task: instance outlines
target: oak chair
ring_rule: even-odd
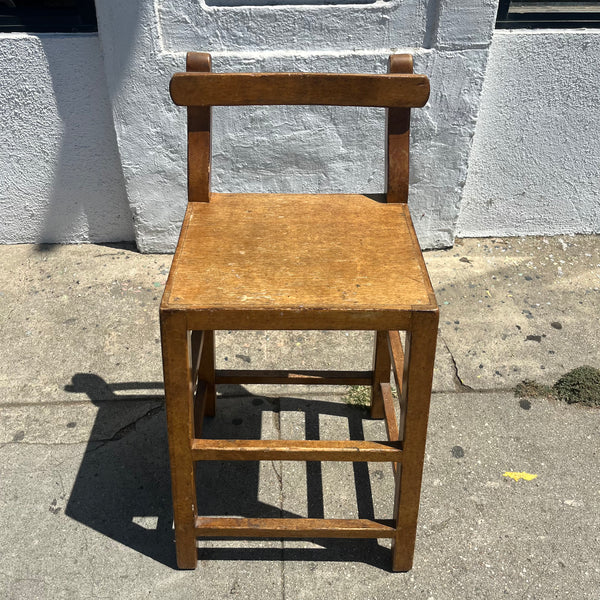
[[[257,73],[212,73],[210,54],[188,53],[187,72],[174,74],[169,91],[175,104],[188,107],[188,205],[160,309],[160,315],[177,557],[178,567],[192,570],[197,564],[196,537],[392,538],[392,570],[407,571],[412,567],[437,332],[438,308],[407,206],[410,108],[424,106],[430,93],[427,76],[413,74],[411,55],[391,55],[389,74]],[[227,194],[210,192],[210,125],[211,105],[371,105],[387,108],[387,202],[378,202],[362,194]],[[351,519],[256,519],[198,516],[194,471],[195,462],[206,460],[376,461],[392,463],[396,485],[393,514],[389,520]],[[372,385],[370,417],[384,418],[389,440],[379,442],[348,440],[218,440],[201,438],[203,416],[215,416],[215,385],[227,383],[260,383]],[[215,370],[215,330],[376,330],[373,370],[364,372]],[[399,416],[397,420],[390,383],[392,371],[399,391]],[[406,331],[404,351],[399,331]]]

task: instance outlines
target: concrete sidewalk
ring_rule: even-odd
[[[406,574],[392,574],[386,541],[201,541],[199,567],[194,573],[175,570],[157,308],[172,257],[140,254],[122,245],[0,247],[3,269],[0,275],[0,513],[0,599],[63,598],[335,598],[388,599],[555,598],[596,599],[600,596],[600,410],[565,404],[543,397],[519,401],[512,389],[525,378],[549,384],[570,369],[585,364],[600,367],[600,238],[591,237],[462,240],[453,249],[425,254],[441,309],[440,333],[414,570]],[[206,514],[242,514],[247,516],[390,517],[393,479],[388,465],[335,463],[262,463],[200,464],[198,479],[200,510]],[[226,437],[384,437],[383,423],[369,420],[362,408],[348,405],[348,389],[246,388],[224,387],[217,417],[207,425],[210,434]],[[372,353],[369,332],[221,332],[218,366],[240,367],[368,368]],[[515,481],[503,475],[507,470],[536,474],[536,479]]]

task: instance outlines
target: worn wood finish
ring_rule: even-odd
[[[174,103],[181,106],[292,105],[318,105],[396,107],[423,107],[429,96],[429,80],[425,75],[385,74],[294,73],[191,73],[175,73],[171,80],[170,91]]]
[[[396,488],[394,508],[397,529],[392,548],[393,560],[392,568],[396,571],[406,571],[412,568],[426,439],[438,325],[438,313],[432,313],[420,315],[406,341],[405,360],[406,364],[404,386],[406,397],[406,412],[402,463],[399,475],[396,479]]]
[[[187,124],[188,140],[188,201],[193,202],[208,202],[210,189],[211,147],[210,133],[211,123],[211,106],[189,106],[187,110],[188,120]],[[186,59],[186,66],[187,72],[211,72],[211,58],[209,53],[188,52]]]
[[[381,203],[361,195],[212,194],[210,203],[190,203],[163,300],[163,309],[186,310],[191,328],[203,329],[214,323],[213,329],[287,329],[298,323],[300,329],[386,329],[391,323],[400,322],[408,328],[411,311],[435,309],[435,299],[416,238],[407,205]]]
[[[201,358],[198,371],[198,379],[204,381],[206,388],[205,394],[204,411],[205,415],[211,417],[215,416],[216,404],[215,366],[215,340],[214,331],[210,330],[203,330],[203,337],[204,338]]]
[[[403,382],[406,376],[405,370],[407,366],[399,332],[395,330],[389,332],[388,340],[389,342],[389,349],[392,361],[392,369],[398,393],[399,399],[400,416],[398,425],[399,431],[399,439],[404,440],[405,419],[406,415],[406,387]],[[407,345],[410,340],[411,333],[407,331]]]
[[[196,385],[198,377],[198,370],[200,365],[200,361],[204,337],[202,331],[188,331],[191,355],[191,362],[193,385]]]
[[[389,345],[389,350],[391,358],[391,363],[397,389],[400,395],[402,392],[402,383],[404,364],[404,352],[401,341],[400,332],[396,330],[388,331],[388,338],[386,341]]]
[[[194,393],[194,437],[201,437],[202,433],[203,423],[206,410],[207,386],[206,382],[199,380]]]
[[[394,401],[390,384],[388,383],[381,383],[380,388],[384,406],[384,415],[387,434],[390,441],[397,441],[400,439],[396,415],[394,407]],[[395,477],[398,472],[398,463],[394,462],[392,466]]]
[[[385,383],[390,381],[390,360],[387,337],[387,331],[377,331],[375,337],[373,366],[373,383],[371,391],[370,417],[374,419],[381,419],[384,415],[384,407],[380,384]]]
[[[234,517],[197,517],[196,522],[196,535],[206,537],[246,537],[305,538],[390,538],[394,536],[395,531],[392,520],[345,519],[279,518],[267,518],[263,519]]]
[[[437,328],[437,305],[407,205],[408,175],[409,108],[424,105],[430,90],[426,77],[412,75],[412,58],[406,55],[391,56],[389,75],[291,74],[210,74],[210,55],[190,52],[187,58],[187,73],[175,75],[170,86],[175,101],[188,106],[189,203],[161,305],[161,329],[178,566],[193,569],[197,563],[196,536],[229,537],[392,537],[394,570],[407,570],[412,566]],[[291,104],[389,106],[387,204],[359,194],[211,194],[210,189],[210,105]],[[391,461],[397,477],[393,521],[357,519],[257,519],[197,516],[194,462],[207,460]],[[390,441],[256,440],[202,440],[202,415],[214,415],[216,383],[268,383],[373,385],[371,416],[384,418]],[[214,331],[218,329],[368,329],[376,331],[373,371],[215,371]],[[389,378],[392,366],[401,395],[400,424],[396,419]],[[397,329],[407,331],[405,356]]]
[[[399,202],[404,203],[408,202],[409,173],[409,151],[410,129],[410,108],[389,108],[387,117],[387,201],[391,203]],[[410,54],[390,55],[390,73],[413,74],[413,59]]]
[[[195,310],[184,307],[190,326],[197,330],[203,327],[213,327],[217,330],[333,330],[377,330],[387,326],[402,330],[409,329],[412,317],[410,309],[402,310],[392,310],[378,309],[371,312],[338,309],[324,310],[307,310],[301,307],[277,311],[269,309],[219,309]],[[415,306],[414,311],[419,312],[421,307]],[[432,310],[425,307],[425,311]]]
[[[307,385],[372,385],[373,380],[372,371],[347,371],[287,370],[234,370],[216,370],[215,384],[284,384]]]
[[[400,462],[402,458],[402,444],[398,442],[378,442],[358,440],[329,441],[321,440],[229,440],[195,439],[192,443],[192,455],[195,461],[208,460],[253,460],[332,461],[361,462]]]
[[[171,473],[177,560],[180,569],[195,569],[197,562],[197,554],[195,533],[196,505],[196,495],[194,471],[194,464],[190,449],[193,436],[193,422],[192,375],[190,365],[189,339],[185,323],[185,316],[180,313],[163,313],[161,315],[161,330],[163,365]]]
[[[384,416],[388,439],[393,442],[399,441],[399,433],[395,410],[393,397],[390,384],[388,383],[381,383],[380,387],[384,405]]]

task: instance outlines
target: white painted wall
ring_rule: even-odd
[[[600,105],[597,97],[600,86],[600,30],[537,31],[496,31],[492,44],[457,232],[461,236],[526,235],[533,234],[600,233]]]
[[[583,233],[600,232],[600,117],[596,95],[600,85],[600,31],[495,31],[487,73],[489,45],[496,6],[495,0],[397,0],[354,3],[286,3],[238,0],[129,0],[97,0],[101,40],[95,34],[0,34],[0,243],[110,241],[136,239],[143,252],[173,250],[185,204],[185,113],[167,97],[170,74],[183,69],[187,49],[212,51],[215,70],[385,72],[390,52],[409,51],[415,54],[416,70],[430,76],[433,90],[427,108],[413,111],[410,204],[423,247],[451,245],[454,236]],[[304,109],[265,107],[254,109],[215,109],[213,189],[223,191],[384,191],[382,112],[369,109]]]
[[[185,68],[185,52],[191,49],[213,53],[215,70],[385,72],[389,53],[405,50],[416,54],[416,71],[428,74],[432,82],[432,96],[427,108],[414,110],[411,207],[422,246],[437,247],[452,244],[458,214],[497,4],[497,0],[379,0],[361,3],[324,3],[299,4],[272,0],[270,7],[257,0],[130,0],[125,3],[114,0],[96,0],[100,37],[105,58],[106,74],[128,198],[135,221],[136,240],[141,251],[162,251],[174,249],[185,205],[185,111],[172,105],[167,92],[171,73]],[[215,110],[213,189],[225,191],[384,191],[383,120],[375,121],[375,111],[337,111],[330,121],[330,110],[317,108],[305,114],[293,109],[261,108],[254,110]],[[359,125],[356,116],[366,117]]]
[[[71,242],[96,242],[132,240],[134,236],[107,93],[100,45],[96,34],[54,35],[0,34],[0,243]]]

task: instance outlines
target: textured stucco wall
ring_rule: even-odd
[[[185,51],[193,49],[213,52],[215,70],[386,72],[388,53],[405,50],[415,54],[416,70],[430,76],[433,92],[426,108],[413,111],[410,204],[423,247],[451,245],[454,236],[600,232],[599,170],[600,144],[596,91],[600,86],[600,31],[496,31],[487,64],[496,1],[396,0],[358,3],[304,4],[234,0],[178,0],[132,1],[97,0],[102,50],[97,35],[0,35],[0,160],[0,243],[136,240],[143,251],[173,250],[185,204],[185,111],[171,104],[167,85],[172,72],[184,69]],[[304,109],[265,107],[252,109],[215,109],[213,186],[220,191],[384,191],[383,121],[381,111],[366,109]]]
[[[110,241],[133,240],[133,231],[106,89],[100,46],[96,35],[47,35],[1,34],[0,39],[0,178],[0,243]]]
[[[109,91],[128,197],[135,221],[136,241],[142,251],[164,251],[174,248],[185,205],[185,111],[172,105],[167,93],[170,74],[184,68],[186,50],[211,51],[215,70],[385,72],[389,53],[408,50],[416,55],[416,70],[431,76],[433,93],[426,109],[414,110],[411,205],[422,246],[431,247],[451,245],[460,204],[496,8],[497,0],[390,0],[353,4],[317,2],[299,5],[273,1],[266,7],[263,2],[235,0],[167,0],[118,2],[114,0],[96,0]],[[377,111],[316,108],[308,112],[292,109],[260,108],[252,109],[215,109],[213,189],[227,191],[384,191],[383,122]]]
[[[591,233],[600,233],[600,110],[598,99],[600,84],[600,31],[581,30],[559,31],[538,30],[534,31],[497,31],[494,35],[457,232],[461,236]]]

